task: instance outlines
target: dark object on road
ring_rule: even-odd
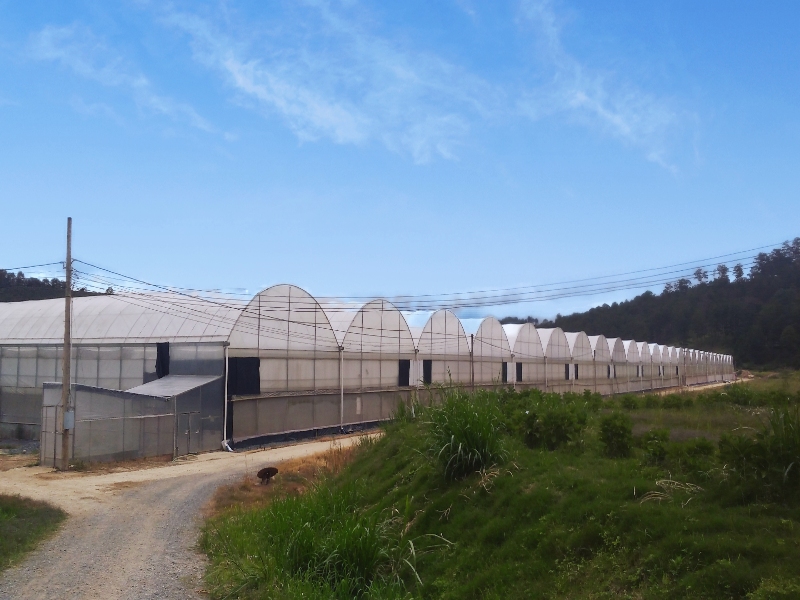
[[[278,469],[275,467],[265,467],[258,471],[257,476],[261,481],[261,484],[268,484],[272,478],[278,473]]]

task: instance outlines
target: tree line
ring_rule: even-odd
[[[584,312],[558,316],[553,320],[506,318],[503,323],[533,322],[540,327],[560,327],[566,331],[584,331],[589,335],[599,334],[732,354],[738,367],[800,367],[800,237],[769,252],[757,254],[747,274],[741,263],[731,267],[722,263],[710,272],[702,268],[695,270],[693,280],[683,278],[666,284],[660,295],[649,291],[627,301],[599,306]]]
[[[26,277],[22,271],[15,273],[0,269],[0,302],[11,302],[59,298],[64,298],[66,290],[66,282],[57,278],[44,278]],[[96,295],[83,287],[73,291],[74,296],[81,296]],[[110,287],[108,293],[113,293]]]

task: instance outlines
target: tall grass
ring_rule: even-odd
[[[507,456],[503,440],[502,414],[495,399],[487,391],[470,394],[458,389],[451,389],[444,393],[441,403],[426,409],[424,415],[429,428],[430,451],[440,463],[444,470],[445,477],[451,480],[457,480],[477,471],[505,461]]]
[[[774,408],[770,413],[765,427],[754,436],[742,435],[724,435],[719,442],[720,457],[730,471],[733,480],[741,485],[744,495],[767,499],[800,500],[800,407],[796,406]]]
[[[325,480],[304,494],[277,500],[261,510],[246,511],[209,522],[203,532],[202,545],[216,560],[209,571],[207,579],[217,597],[235,596],[240,597],[260,596],[275,597],[344,598],[369,597],[392,598],[405,596],[403,576],[413,569],[413,546],[402,542],[398,522],[362,513],[360,492],[355,484],[337,487]]]

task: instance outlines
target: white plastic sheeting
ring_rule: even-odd
[[[180,342],[226,342],[245,304],[235,300],[210,298],[202,301],[184,295],[165,293],[161,294],[144,294],[106,295],[74,298],[72,306],[72,339],[74,344],[143,344],[163,341]],[[56,345],[64,341],[64,299],[3,303],[0,307],[0,345]]]
[[[474,384],[506,383],[510,381],[509,365],[512,353],[507,336],[500,322],[495,317],[487,317],[481,321],[480,325],[474,335],[472,347],[474,375]]]

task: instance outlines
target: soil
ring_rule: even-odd
[[[109,467],[104,470],[60,473],[44,467],[18,467],[5,471],[0,479],[0,494],[14,494],[50,502],[64,509],[71,516],[58,532],[17,565],[0,574],[0,599],[69,598],[100,599],[167,599],[204,598],[202,578],[206,558],[197,551],[196,544],[203,511],[219,486],[253,478],[260,468],[331,451],[333,442],[323,441],[241,453],[214,452],[162,465],[148,463],[144,469]],[[345,449],[356,443],[360,437],[337,438],[335,445]],[[215,504],[223,504],[218,495]]]

